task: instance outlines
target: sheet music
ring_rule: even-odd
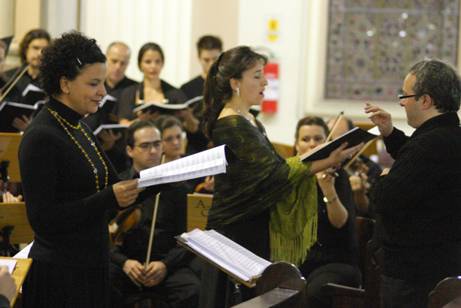
[[[108,94],[107,93],[99,103],[99,108],[103,107],[106,102],[109,101],[114,101],[114,102],[118,100],[114,97]]]
[[[271,264],[269,261],[259,257],[248,250],[215,231],[211,230],[204,231],[197,229],[195,229],[188,233],[184,233],[180,236],[186,240],[188,245],[218,265],[232,273],[244,281],[249,281],[261,275],[265,268]]]
[[[367,131],[372,134],[379,136],[382,134],[380,132],[378,126],[375,126],[373,127],[368,130]]]
[[[26,96],[29,91],[37,92],[41,92],[44,93],[46,92],[42,89],[31,83],[29,83],[23,91],[22,94],[22,96]]]
[[[144,187],[166,183],[176,182],[218,174],[226,172],[227,161],[225,155],[225,145],[220,146],[204,151],[164,164],[147,169],[140,172],[139,187]]]
[[[12,257],[14,258],[19,259],[27,259],[31,248],[33,244],[33,240],[32,242],[28,244],[25,248],[21,250],[16,254]]]
[[[8,259],[0,259],[0,267],[2,266],[7,267],[10,274],[12,274],[16,265],[17,261],[16,260]]]

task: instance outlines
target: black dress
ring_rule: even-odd
[[[108,267],[109,261],[107,216],[109,210],[115,211],[118,205],[111,185],[119,180],[117,176],[89,128],[80,123],[80,115],[55,99],[51,99],[39,113],[24,134],[19,151],[20,168],[28,218],[35,234],[35,239],[29,255],[34,261],[23,287],[24,307],[109,307],[109,280]],[[153,190],[145,190],[146,194]]]

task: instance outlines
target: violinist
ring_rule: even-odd
[[[368,194],[379,177],[382,172],[382,168],[376,163],[364,155],[358,155],[350,164],[346,164],[345,170],[348,174],[351,187],[353,193],[354,201],[357,206],[358,214],[365,216],[369,216],[369,201]],[[331,131],[334,125],[334,129],[331,134],[332,139],[335,139],[355,127],[352,121],[348,118],[344,116],[341,116],[336,119],[328,120],[328,126]]]
[[[26,33],[24,37],[20,43],[19,52],[21,63],[21,67],[12,69],[5,72],[5,76],[8,81],[7,88],[13,83],[15,83],[11,91],[7,94],[6,99],[9,101],[25,103],[31,103],[23,101],[23,92],[29,84],[31,84],[39,88],[41,88],[39,81],[39,69],[41,61],[42,51],[45,48],[50,44],[51,38],[48,32],[43,29],[33,29]],[[24,131],[26,127],[30,124],[31,118],[29,117],[23,116],[14,119],[12,126],[20,131]],[[26,71],[21,75],[21,74],[24,69]]]
[[[331,306],[331,299],[321,292],[323,284],[334,283],[355,287],[359,286],[361,281],[361,275],[357,265],[358,255],[357,241],[355,237],[355,205],[353,201],[347,174],[342,169],[337,171],[329,170],[316,173],[317,182],[318,212],[317,241],[309,252],[307,258],[299,268],[307,282],[307,295],[308,307],[318,308]],[[324,121],[318,117],[306,117],[298,121],[295,137],[295,147],[297,154],[301,155],[317,147],[326,141],[329,130]]]
[[[174,237],[186,231],[186,201],[187,187],[181,184],[176,184],[171,190],[161,193],[154,236],[152,261],[145,267],[146,255],[155,197],[144,201],[140,209],[140,218],[138,223],[125,233],[115,245],[111,252],[111,267],[110,271],[114,292],[114,303],[122,303],[124,295],[147,290],[158,293],[162,293],[168,300],[169,307],[196,307],[198,302],[200,280],[190,267],[193,256],[184,249],[176,246],[176,241]],[[127,130],[126,151],[128,155],[132,160],[132,167],[121,174],[121,178],[130,179],[137,177],[140,171],[159,164],[162,153],[162,143],[159,130],[149,121],[134,121]],[[134,211],[132,215],[138,215]]]

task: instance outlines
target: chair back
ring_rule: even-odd
[[[461,307],[461,275],[456,277],[449,277],[444,279],[438,283],[435,287],[429,294],[428,304],[428,308],[450,308]]]
[[[10,238],[10,243],[13,244],[30,243],[34,238],[34,233],[31,227],[27,217],[26,208],[24,202],[18,202],[16,203],[0,203],[0,230],[2,230],[6,227],[11,226],[12,228]]]

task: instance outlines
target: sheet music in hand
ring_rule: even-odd
[[[223,145],[207,150],[176,160],[141,171],[138,186],[141,187],[146,187],[166,183],[178,182],[227,172],[226,171],[227,162],[225,155],[225,145]]]
[[[179,243],[216,266],[246,286],[253,287],[264,270],[272,263],[256,255],[247,249],[214,230],[209,230],[203,231],[198,229],[194,229],[177,237]]]
[[[362,129],[358,127],[355,127],[337,138],[329,142],[324,143],[313,150],[308,152],[299,158],[303,161],[313,161],[327,158],[330,154],[333,151],[343,144],[344,142],[348,142],[347,148],[357,145],[361,143],[365,143],[379,136],[370,132],[373,131],[373,128],[367,131]]]
[[[7,267],[10,274],[12,274],[16,266],[17,261],[13,259],[0,259],[0,267]]]

